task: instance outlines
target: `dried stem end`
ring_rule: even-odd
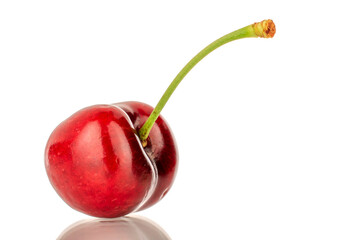
[[[256,35],[256,36],[264,38],[271,38],[275,35],[276,29],[275,25],[273,21],[269,19],[270,20],[264,20],[260,22],[256,23],[253,24],[254,31]]]

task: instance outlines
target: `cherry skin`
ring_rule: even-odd
[[[151,206],[163,198],[172,185],[176,173],[178,162],[178,155],[175,141],[172,133],[168,125],[162,116],[157,119],[147,139],[145,148],[136,134],[154,109],[150,106],[139,102],[124,102],[111,105],[97,105],[85,108],[77,112],[61,123],[52,133],[47,144],[45,154],[45,164],[47,173],[51,183],[56,191],[67,204],[77,210],[92,216],[110,218],[122,216]]]

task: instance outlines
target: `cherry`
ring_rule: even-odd
[[[224,44],[237,39],[252,37],[272,38],[275,33],[275,25],[270,19],[250,25],[223,36],[206,47],[193,58],[180,72],[172,82],[154,109],[149,105],[138,102],[125,102],[109,105],[96,105],[85,108],[77,112],[61,123],[52,133],[46,146],[45,155],[45,165],[50,182],[56,191],[65,202],[74,209],[93,216],[111,218],[121,216],[150,207],[163,198],[171,187],[177,170],[178,162],[178,153],[174,137],[168,125],[160,113],[173,92],[188,72],[202,59],[212,51]]]
[[[125,102],[112,105],[96,105],[80,110],[60,124],[51,135],[46,148],[46,168],[51,182],[60,196],[73,208],[93,216],[102,217],[116,217],[151,206],[163,197],[172,184],[177,168],[177,151],[174,138],[167,124],[160,115],[147,139],[147,145],[143,147],[136,133],[144,123],[151,113],[153,108],[143,103],[135,102]]]

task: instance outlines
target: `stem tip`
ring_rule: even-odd
[[[269,19],[270,20],[264,20],[260,22],[255,23],[252,25],[254,29],[255,34],[259,37],[266,38],[271,38],[275,35],[276,31],[276,29],[275,25],[273,21]]]

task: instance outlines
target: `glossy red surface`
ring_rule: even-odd
[[[164,120],[160,117],[157,121],[149,137],[149,145],[144,149],[141,145],[136,134],[136,129],[140,128],[146,116],[152,111],[151,107],[145,104],[136,102],[127,102],[114,105],[96,105],[81,110],[71,116],[59,125],[52,133],[47,144],[45,154],[45,165],[49,179],[55,190],[65,202],[73,208],[89,215],[100,217],[119,217],[134,211],[146,208],[161,199],[172,183],[177,169],[177,154],[176,145],[170,130]]]
[[[155,191],[147,202],[140,208],[141,210],[151,206],[163,198],[169,190],[172,185],[176,174],[178,163],[178,154],[175,139],[167,123],[161,115],[160,115],[152,128],[148,138],[147,145],[144,149],[149,157],[151,159],[155,162],[158,174],[158,179]],[[151,106],[140,102],[125,102],[114,104],[124,110],[128,115],[133,123],[136,130],[139,130],[151,113],[153,109]]]

